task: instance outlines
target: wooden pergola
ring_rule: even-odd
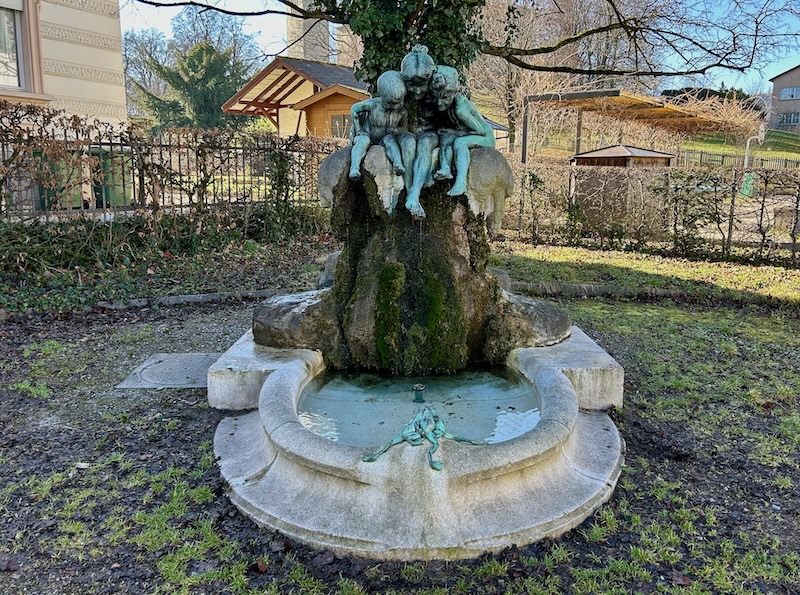
[[[522,135],[522,161],[527,162],[528,121],[529,107],[531,103],[546,103],[578,110],[578,121],[576,135],[576,153],[580,153],[580,147],[582,128],[582,115],[584,111],[597,112],[621,120],[633,120],[654,126],[675,130],[696,132],[717,129],[722,122],[706,114],[701,114],[667,102],[661,99],[636,94],[620,89],[601,90],[559,94],[557,93],[527,96],[524,101],[524,113]]]

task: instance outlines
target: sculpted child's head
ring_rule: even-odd
[[[381,99],[385,109],[390,110],[397,110],[402,106],[406,95],[406,88],[403,76],[399,71],[390,70],[385,72],[380,75],[377,81],[377,92]]]
[[[414,99],[419,100],[424,96],[428,89],[430,79],[435,69],[435,65],[433,59],[429,56],[427,47],[423,45],[416,45],[403,59],[401,63],[401,72],[408,90]]]
[[[437,66],[435,72],[431,78],[430,87],[437,101],[437,107],[441,112],[449,108],[459,90],[460,86],[457,69],[446,66]]]

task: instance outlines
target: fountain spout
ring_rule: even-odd
[[[424,403],[423,392],[426,387],[424,384],[418,383],[412,387],[415,393],[414,403]]]

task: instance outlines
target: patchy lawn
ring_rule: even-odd
[[[681,292],[694,301],[711,299],[717,301],[771,301],[788,305],[800,305],[800,269],[765,265],[757,266],[743,264],[674,258],[632,252],[596,250],[586,248],[535,246],[518,242],[509,241],[494,244],[492,263],[507,270],[513,279],[525,282],[540,282],[608,285],[636,289],[666,289]]]
[[[249,326],[253,303],[244,302],[108,312],[97,310],[59,315],[13,315],[0,325],[0,400],[3,404],[4,430],[0,437],[0,593],[439,593],[796,593],[800,584],[800,465],[797,454],[800,449],[800,318],[791,303],[800,287],[786,282],[780,307],[711,300],[715,305],[668,301],[560,300],[573,319],[626,368],[625,408],[612,414],[627,444],[626,465],[611,501],[563,537],[463,562],[394,563],[338,557],[309,548],[249,522],[229,503],[210,448],[215,426],[226,414],[207,408],[204,390],[120,390],[113,387],[153,352],[223,351]],[[631,283],[702,284],[714,299],[735,292],[765,292],[782,273],[761,268],[717,275],[695,264],[610,253],[572,253],[578,264],[553,249],[550,260],[498,253],[519,280],[535,274],[558,281]],[[258,262],[258,289],[307,289],[318,265],[309,263],[325,250],[299,247]],[[213,289],[236,289],[246,276],[237,262],[220,260]],[[176,275],[173,293],[190,293],[197,283]]]

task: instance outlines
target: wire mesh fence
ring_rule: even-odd
[[[730,259],[733,247],[744,247],[760,260],[771,260],[779,250],[787,250],[792,263],[797,264],[800,251],[800,169],[751,169],[746,171],[732,167],[685,167],[631,168],[587,166],[573,166],[550,161],[539,161],[515,168],[517,187],[514,197],[509,200],[503,224],[505,233],[533,243],[570,244],[596,244],[602,247],[635,249],[657,246],[678,255],[709,255]]]

